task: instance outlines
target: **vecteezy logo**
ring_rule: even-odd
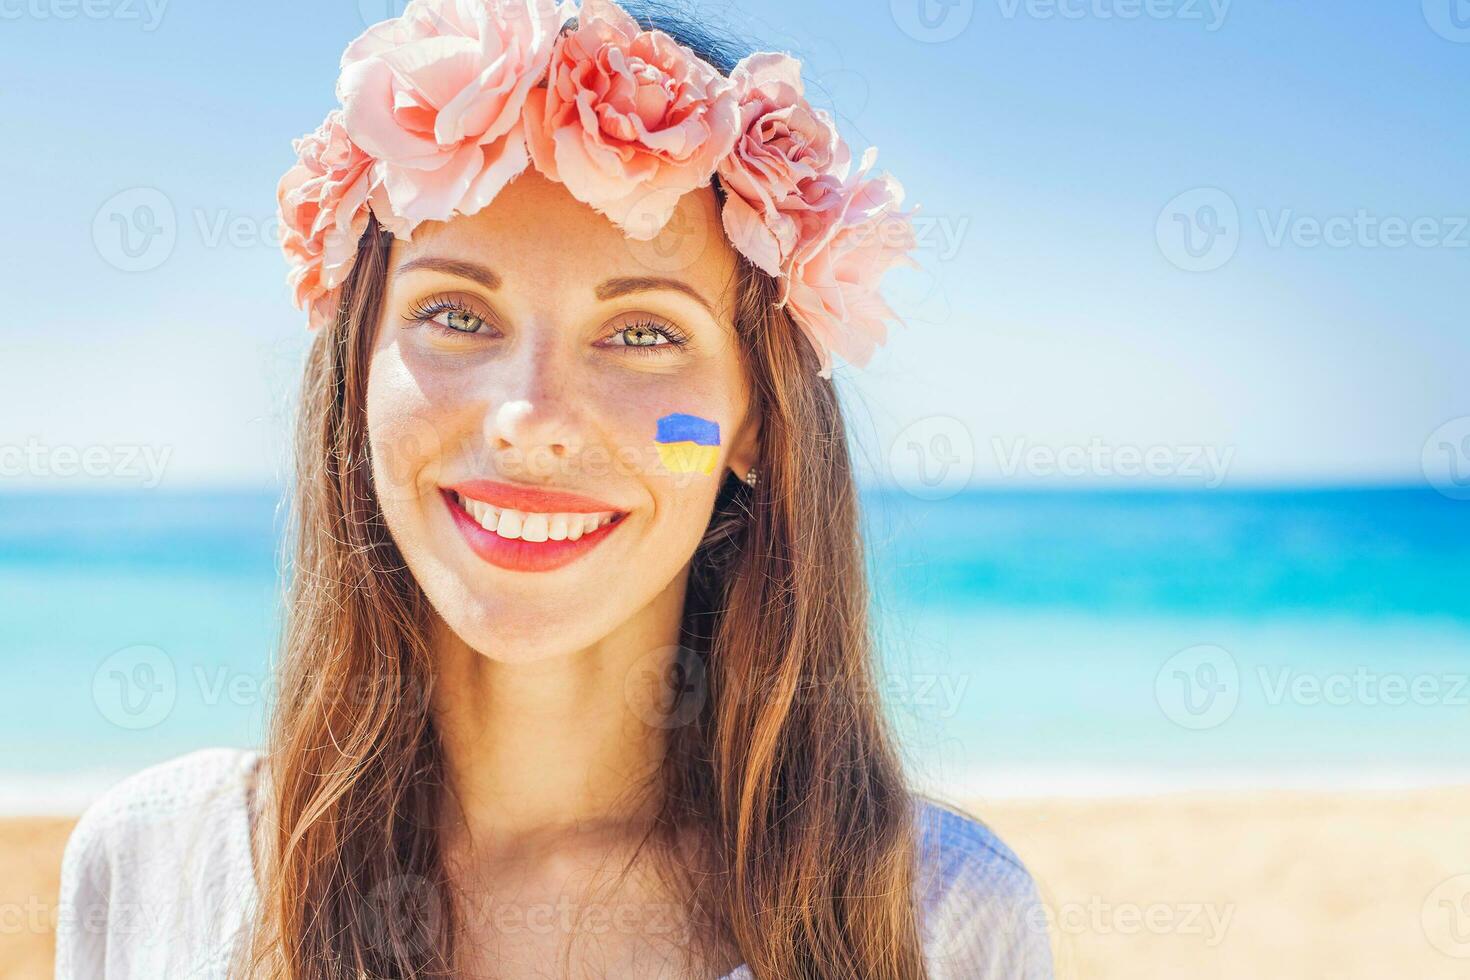
[[[1444,496],[1457,500],[1470,500],[1470,415],[1448,421],[1433,432],[1425,442],[1422,452],[1421,463],[1424,474],[1429,483]]]
[[[122,191],[106,201],[95,215],[92,230],[94,244],[99,254],[107,263],[123,272],[140,272],[155,269],[168,259],[174,248],[177,237],[177,223],[173,205],[163,193],[153,188],[139,187]]]
[[[363,933],[371,950],[382,951],[395,947],[410,950],[416,957],[430,953],[429,944],[440,934],[447,914],[448,898],[443,887],[434,879],[414,874],[401,874],[381,879],[368,890],[361,909],[367,927]]]
[[[632,666],[625,678],[625,696],[630,709],[651,728],[674,729],[691,723],[698,718],[708,697],[708,684],[704,661],[697,652],[680,645],[659,647],[642,656]]]
[[[1234,256],[1240,242],[1240,226],[1238,208],[1230,196],[1218,188],[1197,188],[1178,195],[1163,208],[1156,222],[1156,238],[1161,252],[1173,264],[1184,271],[1203,272],[1216,270],[1223,266]]]
[[[1434,888],[1426,898],[1421,909],[1421,923],[1426,937],[1432,946],[1442,954],[1457,959],[1470,958],[1470,874],[1462,874],[1447,879]]]
[[[906,426],[897,436],[890,447],[889,466],[894,481],[911,495],[924,500],[945,500],[964,490],[968,485],[973,474],[975,458],[974,442],[969,430],[960,420],[945,416],[929,416]]]
[[[1210,645],[1199,645],[1184,649],[1170,657],[1158,671],[1155,681],[1155,699],[1163,713],[1174,723],[1191,730],[1203,730],[1217,727],[1229,719],[1237,707],[1240,686],[1238,665],[1232,655],[1221,647]]]
[[[974,0],[890,0],[891,14],[896,25],[906,34],[916,40],[927,43],[941,43],[953,39],[963,32],[972,20],[974,11]]]
[[[667,221],[659,225],[660,208],[670,204],[671,193],[664,190],[654,190],[641,195],[630,208],[626,228],[639,232],[639,237],[624,235],[624,243],[629,255],[642,266],[654,273],[674,273],[690,269],[703,254],[710,241],[710,228],[719,226],[718,214],[713,221],[693,217],[688,211],[679,208],[675,199],[675,207]]]
[[[92,688],[93,700],[103,717],[119,727],[134,730],[155,727],[171,713],[177,694],[176,672],[171,658],[162,650],[154,646],[136,645],[116,651],[104,660],[94,674]]]
[[[437,477],[443,459],[454,457],[447,451],[435,422],[417,415],[406,414],[395,417],[391,426],[376,427],[370,435],[369,446],[375,492],[380,501],[412,501],[422,499],[426,488]]]
[[[1423,9],[1425,18],[1431,28],[1438,34],[1448,40],[1458,43],[1470,43],[1470,0],[1423,0]]]

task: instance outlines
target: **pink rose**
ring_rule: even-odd
[[[573,196],[608,217],[634,240],[652,240],[665,227],[682,195],[709,182],[720,159],[731,151],[741,119],[733,83],[662,31],[643,31],[633,18],[610,0],[586,0],[580,11],[577,28],[557,39],[546,87],[532,90],[525,106],[525,132],[532,159],[542,174],[562,182]]]
[[[742,60],[731,73],[741,101],[741,131],[732,153],[721,161],[717,170],[727,194],[721,217],[730,242],[754,264],[773,277],[781,276],[800,244],[824,235],[845,204],[843,186],[850,168],[851,155],[829,114],[810,106],[804,98],[800,62],[786,54],[758,52]]]
[[[788,309],[821,354],[821,377],[831,378],[831,352],[858,367],[865,367],[876,347],[886,342],[888,320],[899,320],[878,291],[882,275],[897,263],[921,268],[909,254],[917,242],[910,218],[918,210],[898,211],[905,192],[897,180],[886,174],[871,179],[866,176],[876,159],[875,147],[865,152],[857,174],[844,189],[844,207],[823,236],[803,244],[795,256],[785,292]]]
[[[298,308],[309,309],[309,324],[313,329],[324,325],[335,310],[337,289],[352,266],[358,242],[368,223],[368,202],[374,186],[373,159],[347,136],[339,110],[333,110],[316,131],[292,142],[299,160],[280,180],[277,191],[281,244],[289,265],[288,279]]]
[[[386,196],[400,222],[394,234],[405,239],[422,220],[443,220],[480,210],[529,163],[520,121],[527,94],[543,75],[557,34],[570,9],[554,0],[411,0],[401,17],[375,24],[350,44],[343,55],[337,91],[343,105],[343,121],[352,139],[379,160]]]

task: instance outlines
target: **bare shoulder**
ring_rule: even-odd
[[[922,902],[925,950],[935,978],[952,977],[1040,980],[1054,976],[1046,914],[1035,878],[1017,854],[982,820],[952,805],[921,796],[915,796],[918,839],[918,887]]]

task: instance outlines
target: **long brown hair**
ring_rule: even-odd
[[[683,619],[684,663],[699,674],[697,711],[670,730],[657,825],[665,832],[694,825],[710,843],[718,885],[705,913],[720,942],[738,952],[758,980],[925,978],[914,895],[916,823],[893,738],[873,693],[876,687],[857,499],[842,416],[833,383],[816,377],[816,355],[777,301],[778,283],[741,259],[735,321],[761,427],[757,487],[727,476],[709,526],[694,556]],[[391,236],[370,220],[333,324],[319,332],[309,353],[299,408],[288,606],[262,782],[265,789],[257,841],[261,899],[237,968],[252,978],[414,978],[455,975],[456,917],[436,826],[445,791],[442,752],[428,704],[435,676],[429,641],[432,611],[388,533],[373,490],[364,409],[370,354],[384,296]],[[726,74],[736,59],[726,42],[663,12],[638,19],[672,34]]]

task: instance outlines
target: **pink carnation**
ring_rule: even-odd
[[[324,325],[335,311],[337,290],[353,264],[358,242],[367,225],[369,199],[374,183],[371,158],[346,135],[339,110],[333,110],[316,131],[292,142],[299,160],[279,181],[277,193],[282,247],[289,265],[288,279],[298,308],[309,309],[309,324],[313,329]]]
[[[917,242],[910,218],[917,211],[900,212],[904,190],[897,180],[886,174],[870,178],[866,177],[876,158],[876,149],[870,148],[864,155],[857,174],[844,189],[845,202],[839,217],[821,237],[803,244],[795,256],[787,288],[788,306],[795,320],[816,346],[821,358],[820,376],[830,379],[832,351],[859,368],[866,365],[877,346],[887,342],[887,320],[899,320],[878,291],[882,275],[897,263],[920,268],[909,254]]]
[[[732,152],[719,163],[718,173],[727,194],[721,217],[730,242],[752,263],[773,277],[782,276],[795,252],[803,244],[824,235],[845,206],[844,184],[850,168],[850,152],[829,115],[809,105],[804,98],[800,62],[786,54],[759,52],[742,60],[731,74],[741,99],[741,132]]]
[[[337,91],[343,105],[343,122],[354,140],[381,162],[382,182],[398,223],[393,234],[406,239],[418,223],[478,212],[529,163],[519,119],[528,93],[544,74],[556,36],[570,9],[552,0],[411,0],[402,16],[375,24],[350,44],[343,55]]]
[[[720,159],[731,151],[741,119],[734,84],[663,31],[642,31],[634,19],[610,0],[585,0],[575,28],[557,40],[546,87],[532,90],[525,106],[525,132],[532,159],[542,174],[562,182],[573,196],[608,217],[632,240],[652,240],[669,221],[682,195],[708,183]]]

